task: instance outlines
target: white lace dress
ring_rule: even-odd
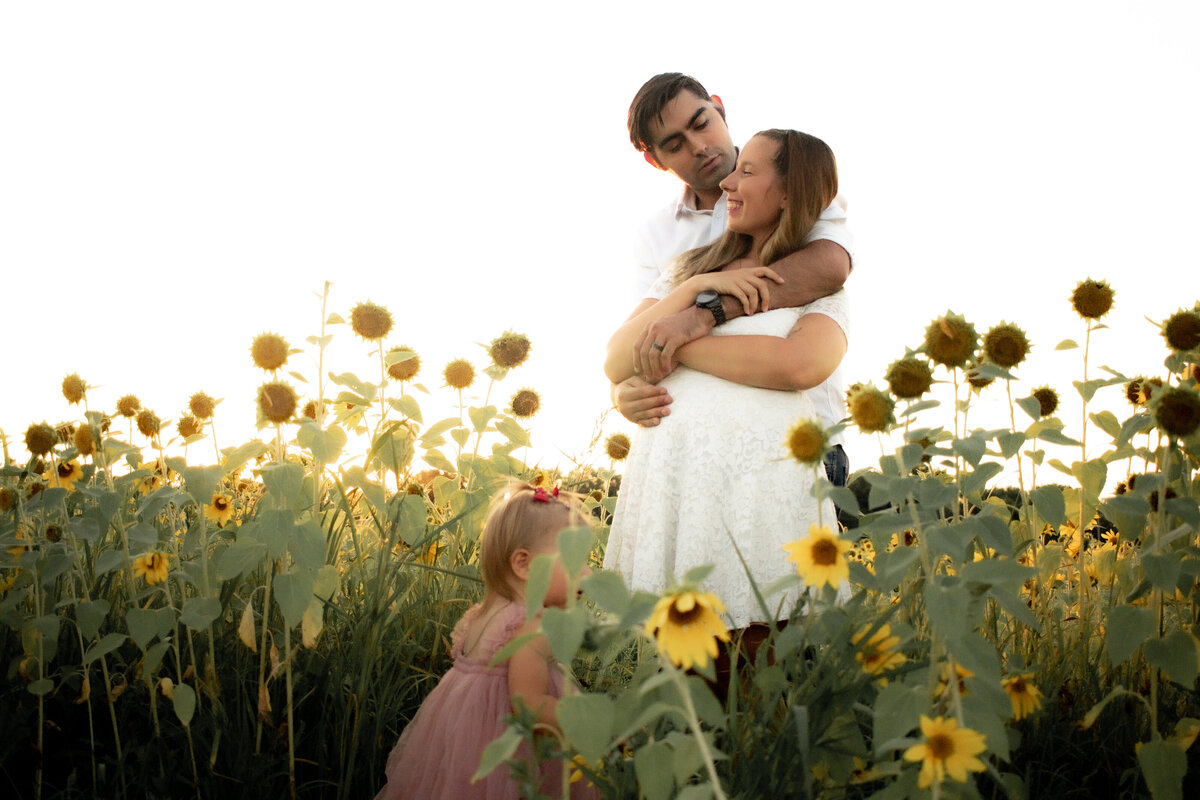
[[[733,628],[765,620],[745,570],[730,541],[734,540],[761,591],[775,579],[795,572],[782,545],[808,535],[810,525],[818,521],[818,505],[809,492],[815,475],[811,467],[798,465],[786,451],[787,432],[797,420],[816,416],[807,393],[748,387],[681,366],[662,382],[673,398],[670,414],[655,428],[638,428],[626,463],[603,566],[621,574],[632,588],[658,593],[693,567],[707,563],[715,566],[702,587],[718,596],[727,608],[726,621]],[[823,313],[848,331],[848,303],[844,290],[803,307],[739,317],[714,330],[714,335],[787,335],[801,315]],[[802,589],[766,598],[773,618],[786,619]],[[820,520],[837,530],[833,506],[827,500]]]

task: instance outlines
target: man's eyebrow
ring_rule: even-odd
[[[685,130],[693,128],[696,124],[699,118],[704,114],[707,109],[702,106],[691,116],[685,126]],[[680,138],[683,135],[680,133],[674,133],[659,141],[657,145],[659,149],[665,148],[672,140]]]

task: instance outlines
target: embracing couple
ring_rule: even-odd
[[[634,588],[657,592],[697,564],[715,565],[703,587],[723,600],[729,626],[765,637],[766,623],[746,574],[748,570],[760,588],[793,571],[782,546],[805,536],[818,519],[837,530],[832,503],[820,508],[810,492],[814,472],[788,457],[785,441],[789,428],[802,418],[818,418],[827,428],[845,416],[838,368],[847,348],[848,307],[843,285],[851,270],[851,248],[832,150],[817,137],[791,130],[772,129],[755,134],[739,151],[731,141],[722,101],[689,76],[673,73],[655,76],[640,89],[629,108],[629,138],[650,164],[676,175],[684,184],[682,197],[648,220],[640,236],[635,290],[641,302],[609,342],[605,367],[619,412],[639,426],[626,464],[604,565],[622,574]],[[849,465],[837,435],[824,459],[827,477],[844,486]],[[785,620],[800,590],[770,600]],[[736,542],[744,567],[730,544]]]

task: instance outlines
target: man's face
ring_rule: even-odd
[[[653,146],[649,152],[661,168],[674,174],[699,194],[720,194],[719,182],[731,172],[736,162],[736,152],[717,100],[705,100],[686,90],[681,92],[664,107],[661,117],[662,121],[651,126]]]

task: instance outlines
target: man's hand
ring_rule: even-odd
[[[651,383],[640,376],[634,376],[614,386],[612,392],[614,402],[619,412],[629,421],[644,427],[658,426],[662,417],[670,414],[669,404],[673,401],[667,390]]]
[[[634,344],[635,371],[651,383],[657,383],[671,373],[677,365],[674,356],[676,349],[708,334],[715,326],[715,317],[707,310],[693,306],[682,311],[658,319],[648,324]]]

